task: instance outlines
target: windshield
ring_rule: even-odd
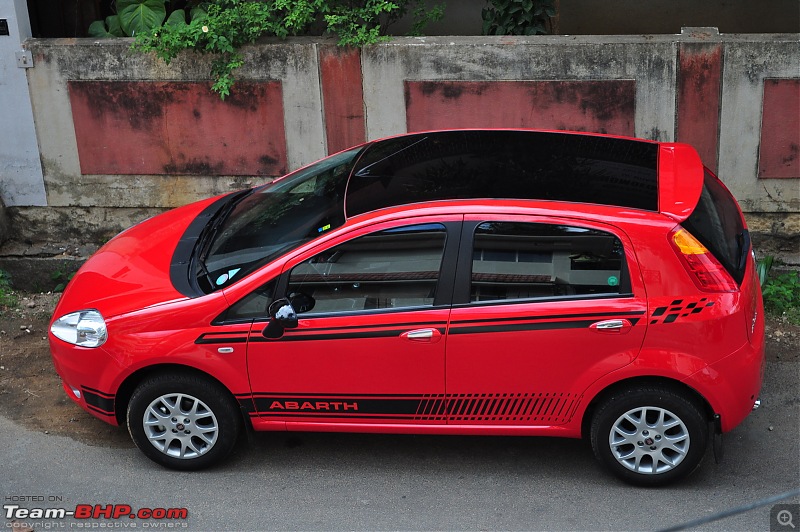
[[[274,183],[258,188],[228,209],[223,209],[220,219],[211,222],[219,227],[210,233],[211,242],[206,246],[198,246],[208,250],[198,263],[202,266],[196,273],[201,287],[206,293],[222,288],[289,250],[345,223],[343,200],[348,177],[361,148],[356,148],[332,156],[300,170]]]

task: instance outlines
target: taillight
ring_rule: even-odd
[[[669,234],[669,241],[684,266],[699,289],[708,292],[733,292],[738,290],[738,286],[731,276],[718,260],[714,257],[704,245],[678,224]]]

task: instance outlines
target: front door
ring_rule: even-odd
[[[266,339],[261,335],[265,322],[253,323],[248,346],[248,368],[257,412],[263,419],[284,420],[289,428],[299,423],[372,423],[376,424],[445,423],[445,403],[443,399],[445,379],[445,342],[452,291],[452,276],[442,276],[441,271],[454,268],[460,225],[460,217],[448,220],[385,223],[359,231],[326,247],[288,262],[282,278],[286,296],[303,294],[313,300],[313,309],[298,309],[299,324],[278,339]]]

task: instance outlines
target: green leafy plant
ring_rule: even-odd
[[[768,255],[761,259],[758,260],[756,266],[756,270],[760,285],[763,289],[768,279],[768,276],[774,262],[774,256]]]
[[[413,22],[409,35],[420,35],[427,24],[441,19],[444,13],[444,4],[439,4],[427,9],[424,0],[408,0],[388,1],[384,0],[350,1],[319,2],[328,33],[337,35],[339,46],[362,46],[385,40],[388,28],[411,11]]]
[[[548,33],[548,26],[552,17],[556,15],[555,0],[486,0],[491,5],[483,9],[482,14],[484,35],[535,35]]]
[[[75,272],[68,273],[60,270],[57,270],[51,274],[51,279],[58,284],[53,288],[53,292],[63,292],[63,291],[68,283],[74,276]]]
[[[13,308],[18,304],[18,300],[11,288],[11,280],[9,275],[5,270],[0,270],[0,309],[5,308]]]
[[[412,32],[420,32],[428,22],[441,18],[445,6],[438,5],[430,9],[426,8],[423,0],[368,0],[364,1],[346,0],[214,0],[202,3],[190,11],[189,21],[173,12],[164,24],[139,33],[134,48],[142,52],[153,53],[168,64],[182,51],[189,49],[215,56],[211,66],[212,87],[223,99],[228,96],[235,81],[234,71],[243,65],[244,59],[239,49],[263,36],[271,35],[283,38],[311,33],[316,28],[322,32],[337,35],[339,45],[361,46],[377,42],[384,38],[387,27],[401,17],[410,12],[414,19]]]
[[[791,271],[769,278],[762,289],[765,309],[769,313],[778,316],[786,317],[791,323],[800,324],[800,274],[796,271]]]
[[[129,36],[134,36],[154,30],[163,24],[167,13],[166,0],[116,0],[117,14],[108,17],[104,20],[99,20],[92,23],[89,28],[88,33],[90,37],[99,38],[105,38]]]

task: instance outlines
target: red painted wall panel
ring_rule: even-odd
[[[68,85],[82,174],[260,175],[277,176],[287,173],[287,161],[281,85],[278,81],[258,82],[239,82],[224,102],[211,90],[208,83],[193,82],[70,81]]]
[[[366,132],[360,50],[353,48],[344,48],[334,45],[322,45],[319,51],[320,70],[328,153],[334,153],[366,141]]]
[[[497,81],[485,82],[463,81],[405,81],[405,90],[408,132],[448,128],[526,128],[559,129],[607,133],[632,136],[635,132],[635,98],[636,86],[634,80],[592,81]]]
[[[721,43],[681,43],[679,50],[677,117],[677,141],[694,145],[706,166],[716,172],[718,167],[719,121],[721,90],[721,78],[723,58],[723,51]]]
[[[800,178],[800,79],[765,79],[764,88],[758,174],[758,178]]]

